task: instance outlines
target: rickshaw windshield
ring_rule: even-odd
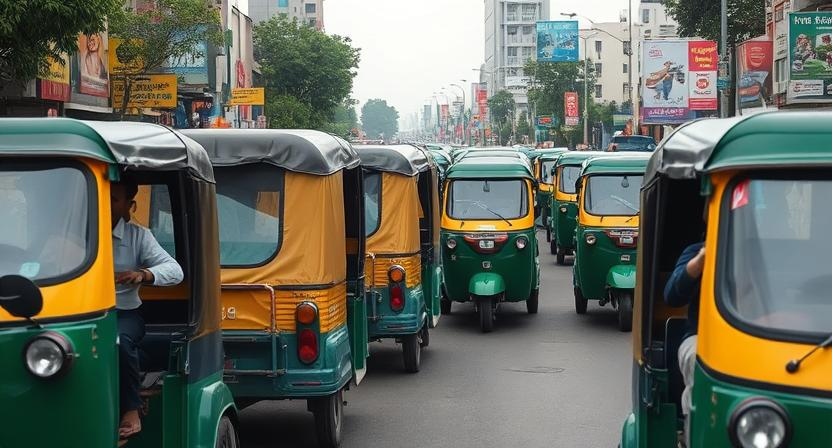
[[[275,256],[280,246],[282,227],[283,172],[279,167],[263,164],[227,167],[215,167],[220,245],[220,262],[222,266],[253,266],[262,265]]]
[[[520,179],[498,180],[470,179],[472,180],[455,180],[451,183],[448,204],[448,214],[451,218],[461,220],[484,220],[515,219],[525,217],[528,213],[528,195],[526,182]]]
[[[365,236],[369,236],[375,233],[378,229],[380,225],[381,207],[381,181],[382,177],[380,173],[372,172],[374,173],[365,173],[364,180],[365,204]]]
[[[723,224],[728,226],[724,247],[728,255],[722,259],[720,287],[722,302],[731,314],[745,324],[766,330],[794,333],[814,333],[827,334],[832,332],[832,297],[829,286],[832,282],[829,266],[829,255],[832,251],[832,241],[829,231],[832,226],[832,210],[828,202],[832,194],[832,180],[790,180],[756,179],[740,181],[726,192]]]
[[[575,184],[580,176],[581,168],[580,166],[563,165],[561,169],[559,188],[562,193],[571,194],[576,194],[576,188]]]
[[[595,175],[588,177],[584,197],[584,207],[587,213],[598,216],[632,216],[638,214],[640,203],[640,187],[644,176],[638,175]]]
[[[551,171],[554,166],[556,165],[556,161],[545,161],[541,163],[541,182],[547,184],[552,185],[554,182],[554,177]]]
[[[0,221],[0,276],[8,274],[18,274],[43,284],[69,275],[80,270],[91,251],[90,236],[96,227],[90,225],[90,202],[91,181],[80,168],[56,165],[50,167],[40,164],[36,167],[4,163],[0,169],[0,208],[3,212]]]

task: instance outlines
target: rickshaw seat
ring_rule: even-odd
[[[681,417],[681,398],[684,387],[684,383],[678,361],[678,349],[685,336],[687,328],[687,318],[681,317],[671,317],[666,321],[664,350],[665,356],[665,367],[668,372],[668,393],[670,401],[676,404],[676,409]]]

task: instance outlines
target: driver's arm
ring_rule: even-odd
[[[139,238],[141,267],[152,275],[152,279],[149,283],[155,286],[171,286],[181,283],[184,277],[182,269],[178,262],[163,249],[149,230],[142,228],[142,236]]]

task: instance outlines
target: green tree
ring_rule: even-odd
[[[524,68],[524,72],[531,80],[529,87],[529,101],[534,104],[537,115],[553,115],[561,126],[555,128],[555,140],[558,145],[567,145],[571,146],[582,140],[583,128],[579,126],[570,128],[565,126],[564,93],[572,91],[579,92],[579,116],[583,121],[584,97],[584,80],[587,79],[590,93],[595,83],[594,64],[590,61],[587,65],[589,69],[588,73],[584,76],[584,64],[572,62],[557,62],[557,63],[529,61]],[[590,123],[595,122],[597,109],[590,99],[588,113]]]
[[[277,127],[282,121],[277,117],[288,114],[304,120],[292,122],[292,127],[321,129],[333,122],[337,110],[349,97],[360,58],[360,50],[352,46],[350,38],[324,34],[293,19],[278,16],[256,26],[254,32],[255,59],[260,62],[267,98],[284,98],[280,103],[285,106],[291,105],[301,109],[298,113],[276,110],[271,106],[279,101],[269,99],[266,109],[271,127]],[[296,100],[290,103],[284,97],[291,97]]]
[[[378,99],[369,99],[363,106],[361,112],[361,121],[363,130],[369,137],[374,139],[383,137],[385,139],[393,138],[398,131],[398,124],[399,112],[393,107],[388,105],[386,100]]]
[[[21,84],[46,71],[50,57],[56,60],[62,60],[61,54],[69,54],[77,50],[79,33],[90,34],[104,29],[105,19],[111,13],[118,10],[123,2],[119,0],[42,0],[32,1],[10,0],[0,0],[0,83],[15,82]]]
[[[353,136],[353,130],[358,127],[358,120],[355,108],[356,100],[351,99],[347,99],[340,105],[336,107],[331,121],[323,124],[319,129],[323,131],[338,135],[344,138],[349,138]]]
[[[500,90],[488,99],[488,106],[491,114],[492,120],[501,125],[505,123],[513,113],[515,108],[515,102],[511,93],[506,90]]]
[[[524,136],[527,140],[525,141],[531,141],[530,134],[530,125],[526,113],[522,113],[518,121],[517,128],[517,142],[522,144]]]
[[[720,41],[720,23],[721,15],[720,0],[661,0],[668,13],[679,25],[678,32],[681,37],[699,37],[711,40]],[[756,0],[728,0],[728,41],[730,45],[765,33],[765,2]]]
[[[136,78],[145,76],[163,67],[176,67],[192,58],[205,58],[206,44],[223,45],[223,35],[220,29],[221,23],[218,10],[203,0],[156,0],[155,7],[147,10],[137,11],[130,9],[121,10],[109,17],[109,34],[123,41],[116,51],[118,60],[130,68],[122,73],[113,72],[113,77],[119,82],[123,82],[125,91],[123,102],[118,107],[124,115],[131,93],[131,87]]]

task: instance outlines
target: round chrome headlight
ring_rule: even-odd
[[[452,249],[454,249],[457,245],[457,244],[456,240],[452,238],[448,238],[446,241],[446,244],[447,248]]]
[[[518,250],[523,250],[527,245],[527,239],[523,237],[522,237],[515,239],[515,243]]]
[[[747,401],[739,406],[732,416],[730,426],[735,445],[742,448],[778,448],[786,446],[790,430],[788,418],[783,408],[768,399],[754,398]]]
[[[31,374],[40,378],[50,378],[68,369],[73,359],[73,353],[71,343],[62,335],[55,332],[46,332],[31,339],[25,348],[24,355],[25,364],[28,370]]]
[[[590,233],[589,233],[585,236],[585,240],[588,245],[593,245],[597,242],[597,238],[594,234]]]

